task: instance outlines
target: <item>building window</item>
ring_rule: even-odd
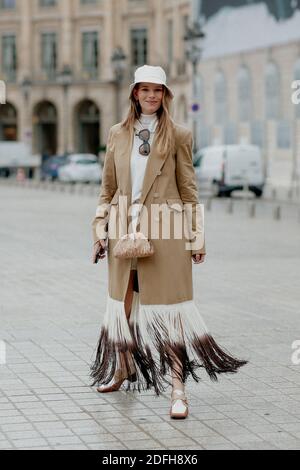
[[[86,4],[94,4],[98,2],[98,0],[80,0],[81,4],[85,5]]]
[[[210,145],[211,141],[211,128],[207,126],[203,125],[202,124],[199,128],[198,132],[199,138],[199,147],[202,148]]]
[[[280,79],[279,70],[277,65],[273,63],[269,63],[266,68],[265,81],[265,89],[266,111],[266,119],[278,119],[280,114]]]
[[[215,122],[218,124],[224,124],[227,118],[227,88],[225,76],[220,69],[215,76]]]
[[[183,36],[187,33],[187,32],[189,24],[189,15],[184,15],[182,16],[182,20]]]
[[[295,65],[294,70],[294,80],[299,80],[300,82],[300,60],[299,58]],[[295,115],[297,119],[300,119],[300,102],[299,104],[295,104]]]
[[[147,29],[145,28],[140,28],[136,29],[131,29],[131,65],[135,67],[141,66],[147,63],[148,52],[148,48]]]
[[[250,121],[251,117],[251,104],[252,100],[251,85],[251,81],[249,69],[245,66],[243,66],[239,69],[238,76],[238,95],[239,117],[240,121]]]
[[[57,5],[57,0],[40,0],[40,7],[52,7]]]
[[[88,78],[98,78],[99,57],[98,36],[98,32],[84,32],[82,35],[82,66],[84,71],[88,76]]]
[[[277,133],[277,144],[278,148],[283,149],[289,149],[291,146],[291,130],[290,123],[287,121],[280,121],[278,122]]]
[[[3,9],[15,9],[16,5],[16,0],[0,0],[0,8]]]
[[[57,64],[57,37],[56,33],[42,33],[41,42],[42,40],[41,51],[41,59],[42,69],[46,74],[49,79],[54,78],[56,74]]]
[[[227,122],[229,123],[226,123],[224,131],[224,141],[225,145],[229,145],[236,144],[237,140],[237,133],[236,124],[232,122]]]
[[[263,148],[264,144],[264,127],[263,122],[259,121],[253,121],[251,125],[251,141],[253,145],[256,145],[260,147],[261,148]]]
[[[16,77],[17,67],[17,58],[16,39],[16,35],[3,35],[2,38],[2,71],[4,75],[6,80],[11,81],[15,81]]]

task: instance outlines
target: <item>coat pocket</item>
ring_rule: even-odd
[[[176,211],[181,212],[184,210],[184,206],[182,200],[179,198],[167,198],[166,201],[168,205],[168,207],[172,210]]]

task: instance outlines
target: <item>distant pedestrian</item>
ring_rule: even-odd
[[[105,258],[105,248],[108,253],[108,289],[106,310],[95,357],[91,366],[92,385],[98,384],[98,391],[104,393],[118,390],[127,378],[127,390],[153,389],[158,396],[164,389],[164,384],[172,385],[170,416],[174,418],[185,418],[188,414],[188,405],[184,387],[189,375],[196,381],[200,379],[195,370],[200,367],[204,368],[212,380],[217,380],[217,374],[235,372],[247,362],[234,357],[219,346],[206,327],[193,297],[192,262],[199,264],[204,261],[206,251],[202,225],[194,222],[199,205],[197,184],[192,159],[192,131],[174,122],[169,113],[173,93],[166,83],[166,75],[161,67],[144,65],[136,70],[134,83],[130,87],[130,106],[127,117],[110,129],[104,165],[102,183],[96,216],[93,221],[94,254],[93,261]],[[111,209],[115,209],[121,220],[123,211],[119,196],[126,196],[133,209],[142,204],[150,214],[152,204],[166,204],[169,215],[185,214],[185,204],[192,205],[193,231],[201,244],[194,249],[186,249],[186,239],[175,237],[173,229],[169,238],[161,237],[150,239],[155,251],[149,257],[117,258],[113,251],[121,237],[109,238],[106,229],[112,224]],[[142,222],[134,209],[129,225],[130,216],[126,220],[133,233],[137,230],[143,233]],[[148,219],[148,234],[151,234],[151,218]],[[104,208],[105,204],[109,206],[108,216]]]

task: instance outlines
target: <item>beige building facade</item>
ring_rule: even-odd
[[[198,71],[199,100],[202,107],[202,113],[198,122],[198,137],[200,147],[213,144],[223,144],[248,143],[258,145],[262,148],[265,161],[266,173],[279,179],[285,174],[285,178],[293,177],[296,171],[300,177],[300,104],[293,103],[292,96],[296,91],[292,86],[300,77],[300,41],[293,41],[285,44],[217,57],[206,58],[201,61]]]
[[[201,104],[197,135],[200,147],[210,144],[226,144],[247,143],[259,145],[263,151],[266,174],[276,184],[295,182],[300,180],[300,6],[298,1],[288,2],[284,0],[226,0],[193,0],[196,5],[198,19],[203,21],[203,28],[206,36],[203,45],[203,51],[196,78],[198,99]]]
[[[188,68],[185,58],[183,36],[190,12],[190,0],[80,0],[3,0],[0,9],[0,79],[5,82],[7,91],[6,104],[0,107],[0,140],[23,140],[31,143],[33,153],[60,154],[64,152],[80,151],[96,153],[105,143],[109,128],[116,123],[116,85],[111,60],[114,49],[120,45],[127,57],[120,97],[120,117],[124,116],[128,106],[128,85],[132,82],[134,69],[145,63],[163,66],[168,74],[169,81],[176,95],[172,111],[179,121],[187,120],[184,98],[189,91]]]
[[[132,82],[134,70],[145,63],[163,66],[175,95],[172,112],[177,122],[193,129],[192,103],[197,102],[201,107],[197,117],[196,147],[200,148],[207,145],[222,143],[228,144],[241,142],[257,144],[263,148],[266,171],[271,174],[275,166],[281,176],[281,166],[290,173],[299,172],[300,132],[300,106],[292,103],[292,83],[300,78],[300,34],[296,26],[299,16],[280,22],[270,19],[266,5],[245,5],[241,10],[241,19],[237,21],[237,10],[225,11],[223,24],[220,12],[204,23],[205,38],[202,56],[195,76],[185,55],[184,38],[186,27],[201,2],[192,0],[0,0],[0,79],[5,81],[7,92],[7,104],[0,106],[0,140],[23,140],[31,143],[33,153],[60,154],[64,152],[80,151],[97,153],[105,144],[109,128],[125,115],[128,105],[128,86]],[[123,81],[118,95],[111,59],[114,49],[121,46],[126,57]],[[234,38],[232,31],[238,30],[238,22],[254,16],[257,20],[252,29],[242,30]],[[260,32],[262,40],[254,42],[265,20],[277,32],[270,38]],[[192,80],[195,80],[195,96],[192,96]],[[219,28],[213,27],[217,20]]]

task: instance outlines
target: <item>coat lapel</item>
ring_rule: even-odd
[[[155,134],[151,147],[150,153],[148,157],[143,183],[140,203],[143,204],[151,188],[165,161],[167,154],[164,154],[158,151],[156,138],[157,134]],[[121,152],[121,157],[124,163],[124,169],[126,181],[126,193],[129,197],[129,207],[132,203],[131,198],[132,189],[131,172],[130,164],[131,162],[131,156],[133,144],[133,130],[129,131],[122,129],[121,132],[122,135],[120,145],[123,150]]]

